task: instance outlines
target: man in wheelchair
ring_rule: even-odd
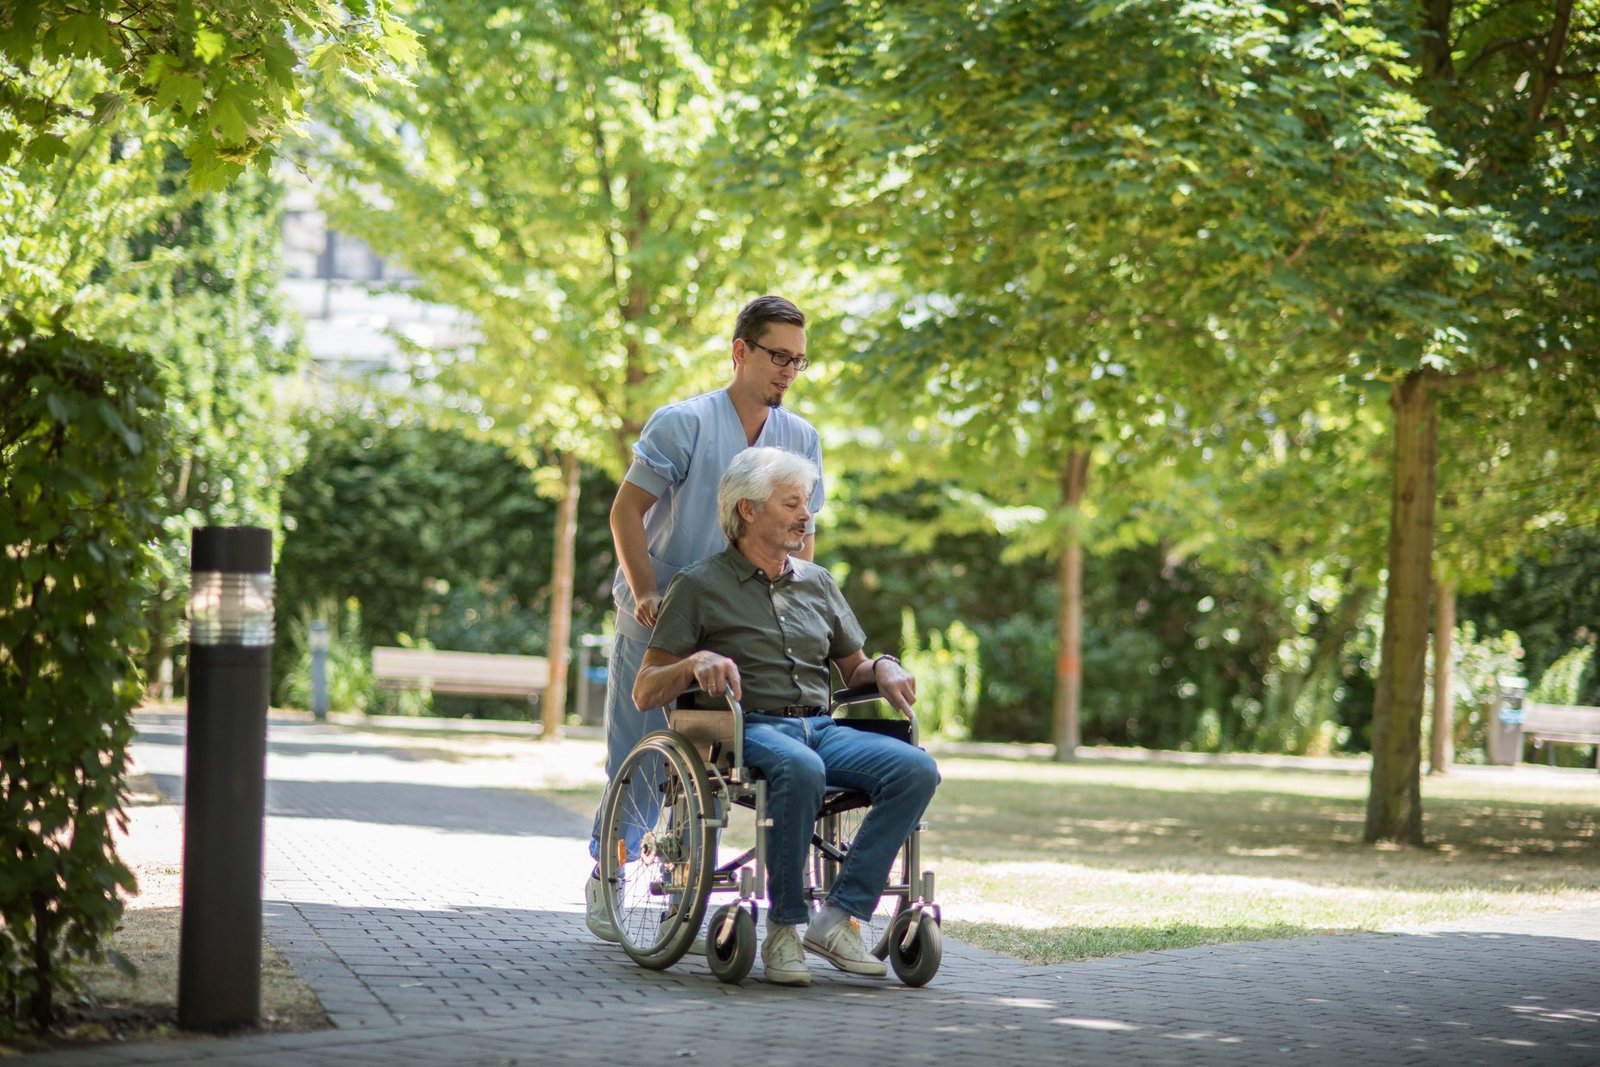
[[[730,692],[745,707],[743,747],[746,764],[766,779],[769,817],[768,924],[761,955],[767,982],[808,985],[807,949],[849,973],[882,977],[886,966],[867,951],[855,922],[872,916],[898,851],[921,819],[940,779],[932,757],[900,740],[835,724],[828,713],[831,660],[847,687],[877,686],[885,701],[909,718],[916,698],[915,679],[890,655],[867,657],[859,624],[827,569],[793,555],[802,545],[810,515],[807,502],[817,473],[808,459],[782,450],[757,446],[739,453],[718,485],[718,517],[730,547],[681,571],[669,586],[632,694],[639,708],[662,707],[696,686],[714,698]],[[861,790],[873,802],[829,896],[814,915],[805,901],[804,866],[816,816],[828,787]]]

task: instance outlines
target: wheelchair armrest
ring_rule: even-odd
[[[866,685],[836,690],[832,696],[832,704],[834,708],[881,699],[881,695],[876,684]]]
[[[875,684],[835,690],[830,711],[836,711],[841,708],[883,699],[882,694]],[[879,720],[877,727],[867,726],[863,727],[896,736],[915,746],[919,745],[919,733],[917,720],[912,717],[907,719]],[[865,722],[872,723],[873,719]]]
[[[744,776],[743,739],[744,712],[738,700],[729,693],[720,698],[710,696],[696,685],[679,695],[671,704],[663,706],[669,728],[682,729],[691,733],[698,733],[710,726],[719,734],[725,733],[718,725],[722,717],[731,713],[731,723],[726,731],[730,745],[734,770],[740,776]],[[702,751],[702,758],[708,758],[708,753]]]

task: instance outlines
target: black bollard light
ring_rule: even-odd
[[[188,701],[178,1005],[178,1025],[184,1029],[216,1032],[258,1025],[260,1013],[263,839],[266,737],[274,605],[270,530],[253,527],[197,527],[192,535]]]

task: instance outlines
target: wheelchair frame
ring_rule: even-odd
[[[723,982],[738,983],[750,972],[756,953],[756,926],[766,886],[767,842],[766,781],[747,772],[743,751],[744,712],[730,694],[725,708],[667,707],[668,729],[648,735],[623,759],[602,800],[600,873],[607,910],[628,955],[645,968],[666,969],[691,950],[713,894],[736,894],[735,900],[716,909],[709,924],[704,953],[713,972]],[[941,912],[934,900],[934,874],[921,869],[920,834],[927,823],[918,823],[902,846],[873,918],[863,926],[867,945],[907,985],[922,986],[936,974],[942,957]],[[814,902],[827,896],[868,806],[864,793],[830,789],[816,818],[807,865],[807,897]],[[755,812],[755,846],[718,863],[718,842],[735,806]],[[843,719],[840,724],[890,734],[917,745],[916,720]],[[875,686],[835,691],[828,712],[880,699]],[[882,903],[893,900],[886,915]]]

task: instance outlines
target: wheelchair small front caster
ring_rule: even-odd
[[[714,913],[707,930],[705,951],[711,971],[722,982],[732,984],[740,983],[751,972],[757,949],[756,925],[750,913],[735,904],[727,904]],[[731,911],[733,918],[733,929],[726,939],[720,936],[727,916]]]
[[[939,924],[931,913],[908,908],[895,916],[887,936],[889,961],[897,977],[907,986],[922,987],[933,978],[939,968],[942,957],[942,934]],[[918,920],[915,931],[907,942],[907,934],[913,920]]]

